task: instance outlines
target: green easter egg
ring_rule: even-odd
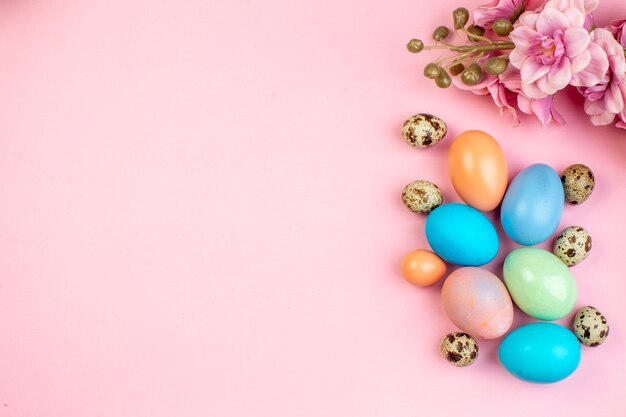
[[[504,282],[515,304],[528,315],[541,320],[557,320],[562,318],[572,311],[576,300],[577,292],[576,284],[567,266],[554,255],[544,250],[536,248],[520,248],[511,252],[505,260],[503,270]]]

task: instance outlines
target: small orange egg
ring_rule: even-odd
[[[506,190],[508,178],[507,162],[499,145],[495,139],[486,133],[478,130],[470,130],[461,134],[455,139],[450,148],[448,162],[450,175],[454,188],[465,203],[481,211],[487,212],[496,208],[501,202]]]
[[[401,266],[402,276],[409,282],[418,286],[426,286],[433,285],[443,277],[446,271],[446,264],[442,259],[430,250],[418,249],[410,252],[404,257]]]

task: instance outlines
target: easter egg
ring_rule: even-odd
[[[576,164],[568,167],[564,170],[561,176],[561,180],[564,188],[565,201],[570,204],[575,205],[581,204],[587,200],[594,190],[595,184],[595,179],[593,173],[590,168],[582,164]]]
[[[412,116],[403,123],[402,130],[403,139],[410,145],[419,148],[427,148],[433,146],[445,137],[447,131],[447,127],[444,121],[438,117],[427,113],[422,113]]]
[[[477,337],[485,339],[493,339],[504,335],[509,329],[513,320],[513,304],[505,286],[499,278],[487,270],[471,267],[465,267],[452,272],[445,281],[442,288],[442,302],[447,315],[453,323],[463,331]]]
[[[581,354],[581,346],[574,334],[564,327],[553,323],[532,323],[520,327],[512,332],[503,339],[498,350],[499,359],[504,368],[516,377],[525,381],[537,383],[551,383],[559,381],[571,375],[577,368],[580,362]]]
[[[441,205],[430,213],[427,218],[425,228],[426,238],[433,251],[447,262],[463,266],[479,266],[490,262],[497,254],[499,247],[499,239],[493,224],[479,211],[466,205],[453,203]]]
[[[460,367],[468,366],[474,363],[478,356],[479,351],[479,347],[475,339],[467,333],[456,332],[448,334],[444,337],[440,344],[440,350],[444,358],[450,363],[455,366]]]
[[[584,228],[580,226],[570,226],[562,231],[556,239],[553,248],[553,253],[568,266],[574,266],[586,259],[590,252],[592,247],[592,240],[588,231]]]
[[[422,249],[418,249],[408,253],[403,259],[401,267],[403,277],[409,282],[418,286],[426,286],[434,284],[443,277],[446,271],[446,266],[443,260],[434,253],[428,250]]]
[[[443,197],[439,187],[428,181],[422,180],[418,180],[412,182],[405,187],[402,193],[402,200],[405,206],[414,213],[428,214],[435,208],[441,205],[443,201]]]
[[[501,211],[501,223],[506,234],[516,243],[526,246],[532,246],[547,240],[556,230],[560,221],[564,206],[564,192],[559,176],[552,168],[544,164],[536,164],[528,167],[519,173],[510,184],[502,202]]]
[[[541,320],[557,320],[562,318],[572,311],[576,300],[577,292],[576,283],[567,266],[553,254],[544,250],[536,248],[520,248],[513,251],[506,257],[503,268],[504,282],[515,304],[528,315]]]
[[[575,315],[573,326],[574,334],[583,345],[593,347],[598,346],[605,342],[609,334],[609,326],[604,315],[594,307],[590,306],[586,306],[578,310]]]
[[[448,162],[449,172],[454,188],[463,201],[470,206],[482,211],[491,211],[499,205],[505,193],[508,179],[507,162],[499,145],[495,139],[486,133],[478,130],[471,130],[463,133],[455,139],[450,148],[448,156]]]

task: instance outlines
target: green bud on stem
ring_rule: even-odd
[[[430,79],[434,79],[439,76],[439,75],[442,70],[442,69],[438,64],[434,63],[429,63],[424,69],[424,76]]]
[[[479,83],[482,79],[482,74],[483,76],[482,70],[479,64],[473,63],[463,71],[461,75],[461,79],[463,83],[469,86],[473,86]]]
[[[435,80],[436,85],[440,88],[444,89],[450,87],[451,83],[451,78],[447,72],[443,69],[442,68],[439,74]]]
[[[455,30],[458,30],[464,28],[467,23],[469,19],[469,12],[466,8],[460,7],[462,8],[458,8],[453,11],[453,25]]]
[[[418,39],[412,39],[408,42],[407,46],[407,50],[412,53],[417,53],[421,52],[424,48],[424,42]]]
[[[497,75],[501,74],[507,70],[508,66],[508,62],[507,58],[501,57],[493,57],[488,60],[485,65],[485,71],[492,75]]]
[[[500,19],[498,20],[497,20],[493,23],[492,28],[493,32],[499,36],[503,37],[509,35],[513,29],[513,25],[512,24],[509,20],[504,19]]]
[[[445,39],[449,36],[450,31],[448,27],[444,26],[438,26],[433,33],[433,36],[432,36],[435,41],[439,41]]]
[[[462,63],[458,63],[453,65],[449,68],[449,73],[453,76],[457,76],[463,72],[465,68],[465,67]]]

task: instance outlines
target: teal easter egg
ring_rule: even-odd
[[[425,231],[428,242],[434,252],[447,262],[463,266],[481,266],[493,260],[499,250],[499,239],[493,224],[479,211],[467,205],[453,203],[441,205],[430,213],[426,221]]]
[[[563,186],[557,173],[550,166],[543,164],[536,164],[528,167],[515,176],[508,188],[501,205],[501,221],[504,231],[512,240],[521,245],[532,246],[547,240],[556,230],[561,218],[564,206],[564,195]]]
[[[571,375],[577,368],[580,362],[581,354],[581,347],[575,335],[565,327],[552,323],[545,323],[541,322],[525,325],[515,330],[505,337],[500,345],[498,352],[499,359],[504,368],[516,377],[525,381],[537,383],[551,383],[559,381]]]
[[[550,321],[560,319],[570,313],[574,306],[577,294],[576,283],[567,266],[554,255],[544,250],[536,248],[520,248],[513,251],[506,257],[503,268],[503,275],[505,284],[513,300],[518,307],[527,314],[537,319]]]

